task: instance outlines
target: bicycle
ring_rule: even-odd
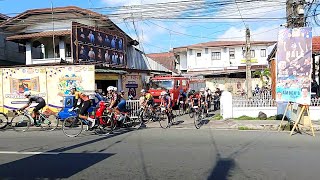
[[[20,132],[24,132],[28,130],[31,124],[31,121],[35,121],[34,120],[31,115],[27,109],[26,109],[22,111],[12,111],[14,112],[14,116],[12,118],[10,123],[9,124],[15,131]],[[36,117],[36,121],[39,127],[46,130],[51,131],[55,130],[58,126],[59,122],[59,120],[56,115],[55,115],[51,113],[48,115],[44,114],[41,112],[38,113],[40,114]]]
[[[200,107],[200,108],[197,106],[193,107],[195,108],[194,123],[194,124],[197,129],[201,129],[200,128],[202,125],[202,120],[204,119],[206,112],[205,105],[203,102]]]
[[[157,121],[158,118],[156,112],[157,107],[152,107],[153,109],[152,111],[151,106],[150,104],[148,107],[141,107],[140,110],[139,116],[142,122],[144,122],[146,125],[149,121],[153,121],[153,122]]]
[[[160,111],[159,120],[160,126],[164,129],[168,128],[168,127],[170,128],[174,123],[175,125],[176,119],[176,114],[173,113],[173,110],[170,111],[172,112],[168,112],[168,109],[162,106],[161,108],[160,106]]]
[[[5,114],[0,112],[0,129],[4,129],[9,123],[8,116]]]

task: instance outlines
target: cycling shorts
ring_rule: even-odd
[[[35,109],[34,107],[33,112],[37,112],[46,106],[46,105],[45,101],[41,101],[43,102],[39,102],[37,106],[35,106]]]
[[[122,99],[124,100],[122,100],[118,103],[117,108],[118,108],[120,112],[124,112],[126,109],[126,100]]]
[[[91,101],[89,100],[85,101],[84,101],[80,110],[80,113],[79,114],[83,116],[88,115],[88,111],[91,106]]]

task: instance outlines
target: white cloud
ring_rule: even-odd
[[[265,26],[254,29],[250,29],[251,37],[251,41],[276,41],[277,39],[277,37],[280,26],[275,25],[273,26]],[[231,27],[223,34],[217,37],[217,40],[234,40],[234,41],[238,40],[245,41],[245,30],[244,28],[240,29],[235,27]]]

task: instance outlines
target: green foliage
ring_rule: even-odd
[[[213,120],[222,120],[223,118],[220,114],[216,114],[210,119]]]
[[[255,129],[243,126],[240,126],[239,125],[238,130],[255,130]]]

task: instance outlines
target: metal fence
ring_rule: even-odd
[[[275,100],[270,98],[270,99],[262,99],[257,98],[247,99],[243,98],[233,97],[233,107],[276,107],[276,105],[277,105]],[[311,103],[310,106],[320,106],[320,99],[313,99],[315,98],[311,99]]]
[[[131,119],[132,118],[138,118],[139,114],[140,105],[139,104],[139,100],[127,100],[126,103],[126,107],[129,111],[130,110]]]

